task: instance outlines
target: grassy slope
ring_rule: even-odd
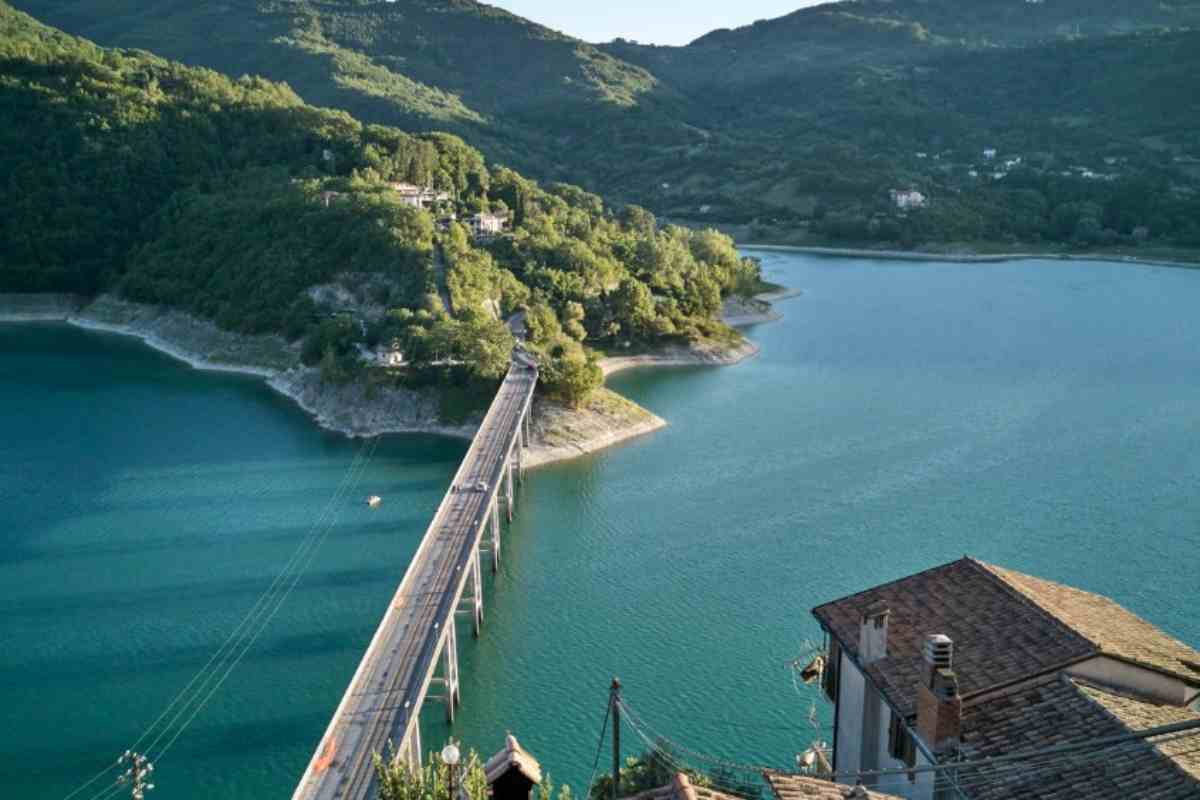
[[[287,81],[309,101],[346,108],[364,119],[459,132],[493,157],[545,178],[572,180],[614,198],[637,202],[676,218],[797,222],[824,208],[879,204],[891,185],[915,184],[951,196],[963,188],[910,158],[915,150],[995,146],[1014,151],[1040,150],[1079,160],[1117,151],[1145,162],[1138,169],[1166,170],[1200,120],[1190,79],[1200,70],[1200,34],[1153,37],[1127,34],[1200,26],[1200,4],[1186,0],[1062,0],[1040,4],[975,1],[967,12],[961,0],[870,0],[821,6],[731,31],[716,31],[683,48],[646,47],[620,42],[594,48],[497,9],[468,1],[400,0],[394,3],[268,0],[211,8],[179,1],[19,0],[18,4],[52,23],[111,44],[145,47],[234,74],[256,72]]]

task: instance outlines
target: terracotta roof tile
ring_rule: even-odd
[[[1103,708],[1131,731],[1144,730],[1184,722],[1200,721],[1200,712],[1191,708],[1168,705],[1153,700],[1120,694],[1109,689],[1092,686],[1076,680],[1077,687],[1090,699]],[[1177,738],[1161,737],[1153,740],[1158,751],[1191,777],[1200,782],[1200,734],[1194,736]]]
[[[654,788],[623,799],[626,800],[743,800],[737,796],[720,792],[713,789],[694,785],[686,774],[676,773],[671,782],[661,787]]]
[[[1061,584],[980,562],[983,566],[1037,605],[1088,640],[1100,651],[1108,655],[1175,675],[1186,681],[1200,685],[1200,652],[1180,642],[1106,597]]]
[[[901,800],[898,796],[859,788],[859,794],[855,794],[856,787],[836,783],[812,777],[773,772],[768,771],[763,774],[778,800],[848,800],[852,798],[858,798],[862,800]]]
[[[971,767],[960,770],[956,780],[972,800],[1058,800],[1062,798],[1086,798],[1090,800],[1125,800],[1149,796],[1159,800],[1194,800],[1200,796],[1200,781],[1175,762],[1192,757],[1184,754],[1173,760],[1166,747],[1175,748],[1178,753],[1200,748],[1200,734],[1157,746],[1138,741],[1101,751],[1086,751],[1013,764]],[[962,756],[966,761],[1120,735],[1145,726],[1139,723],[1156,715],[1170,716],[1165,709],[1147,710],[1139,703],[1081,686],[1063,675],[1039,677],[1005,689],[989,692],[963,704]],[[1128,724],[1108,709],[1110,702],[1130,717]]]
[[[1044,672],[1092,655],[1096,649],[1088,640],[1020,595],[993,572],[971,559],[966,558],[814,608],[813,614],[853,654],[857,655],[861,615],[866,609],[883,605],[890,609],[887,656],[869,666],[866,670],[901,714],[915,715],[917,688],[921,674],[923,638],[928,634],[943,633],[954,641],[954,667],[964,696]]]

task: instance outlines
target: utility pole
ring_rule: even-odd
[[[118,760],[118,765],[129,765],[123,774],[117,779],[120,784],[129,784],[131,788],[131,800],[144,800],[145,792],[152,790],[156,787],[147,781],[149,775],[154,771],[154,767],[145,756],[128,750]]]
[[[613,737],[612,748],[612,795],[611,800],[619,800],[620,784],[620,693],[621,685],[619,679],[614,676],[610,691],[610,705],[612,720]]]

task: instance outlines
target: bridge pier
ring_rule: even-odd
[[[514,503],[513,476],[514,466],[510,457],[506,461],[505,475],[506,487],[506,511],[508,524],[511,524],[514,516]]]
[[[525,477],[525,471],[523,455],[523,451],[528,445],[528,440],[524,432],[524,425],[519,423],[517,440],[515,448],[516,462],[519,481],[523,486]]]
[[[447,721],[453,724],[455,716],[455,710],[461,703],[457,645],[457,635],[456,628],[452,619],[445,632],[445,638],[442,649],[442,676],[431,678],[431,683],[440,684],[444,689],[444,695],[436,697],[430,695],[429,699],[441,699],[447,704]]]
[[[491,541],[492,561],[492,570],[493,574],[497,573],[500,565],[501,551],[501,533],[497,506],[499,501],[497,500],[492,509],[491,518]]]
[[[421,768],[422,758],[419,720],[414,727],[413,732],[407,743],[397,755],[397,758],[406,762],[414,774],[418,772]]]
[[[525,479],[525,451],[532,443],[531,407],[539,376],[535,366],[522,357],[513,364],[400,583],[392,603],[369,644],[317,750],[301,778],[292,800],[370,800],[376,792],[372,755],[388,750],[389,741],[395,741],[394,762],[419,771],[423,761],[420,714],[428,699],[446,703],[447,718],[453,725],[461,704],[460,669],[457,634],[459,617],[470,614],[473,637],[480,638],[484,613],[482,552],[490,549],[493,572],[498,572],[502,548],[500,502],[505,503],[509,522],[515,517],[516,483]]]
[[[481,569],[481,556],[478,548],[474,551],[471,561],[472,605],[473,636],[479,639],[483,618],[483,585]]]

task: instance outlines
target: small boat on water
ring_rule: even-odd
[[[379,507],[382,503],[382,497],[375,495],[373,495],[368,498],[367,503],[371,508],[375,508]]]

